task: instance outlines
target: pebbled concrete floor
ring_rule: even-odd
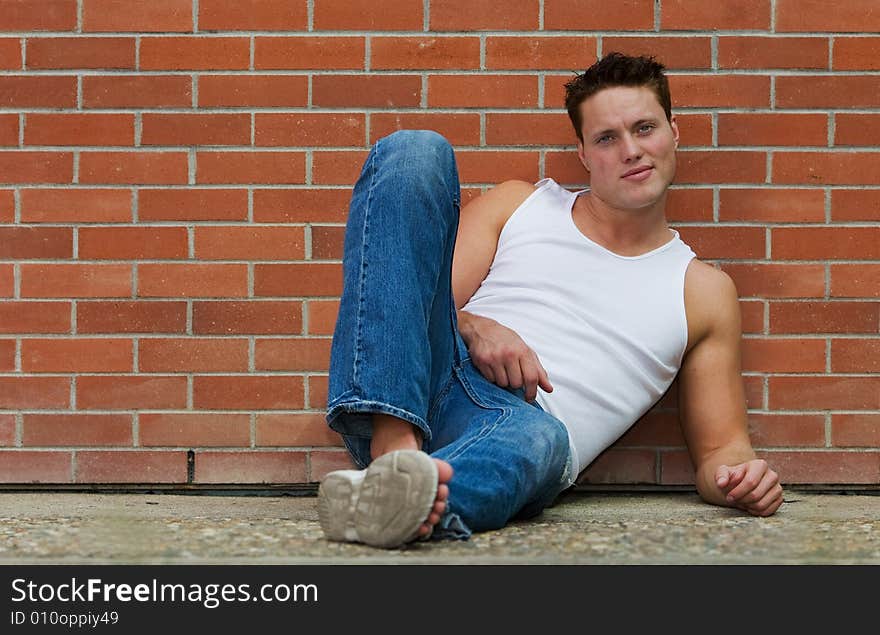
[[[821,493],[787,490],[785,502],[775,517],[758,519],[734,510],[706,505],[693,493],[625,492],[570,492],[536,519],[514,523],[501,530],[477,534],[470,541],[417,543],[392,551],[325,541],[318,525],[315,496],[237,496],[161,494],[123,494],[44,492],[0,493],[0,564],[550,564],[880,564],[880,496],[862,493]]]

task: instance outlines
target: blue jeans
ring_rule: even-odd
[[[536,516],[572,483],[569,441],[565,426],[535,403],[525,401],[523,389],[504,389],[488,381],[473,365],[458,330],[451,284],[451,267],[460,207],[460,190],[454,154],[448,142],[436,132],[407,130],[379,139],[371,149],[353,191],[345,236],[343,263],[344,286],[331,351],[327,420],[331,428],[340,433],[355,463],[362,468],[369,465],[372,413],[385,413],[410,422],[422,432],[424,451],[451,464],[454,469],[446,512],[432,534],[438,538],[467,538],[472,532],[500,528],[513,518]]]

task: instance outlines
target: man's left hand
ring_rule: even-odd
[[[783,492],[777,473],[769,467],[766,461],[762,459],[755,459],[732,466],[722,465],[717,468],[715,476],[715,482],[725,496],[728,505],[736,507],[756,516],[769,516],[776,512],[783,502]]]

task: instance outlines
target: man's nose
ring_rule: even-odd
[[[641,149],[635,139],[631,134],[625,134],[622,138],[621,149],[623,162],[628,163],[634,161],[640,158],[642,153]]]

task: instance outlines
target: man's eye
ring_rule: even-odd
[[[646,134],[653,130],[655,126],[652,124],[643,124],[643,125],[639,127],[638,131],[642,134]]]
[[[597,137],[596,143],[601,144],[605,144],[609,143],[612,139],[613,138],[609,135],[604,135],[598,138]]]

